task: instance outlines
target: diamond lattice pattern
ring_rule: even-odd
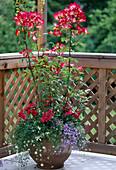
[[[34,87],[33,89],[31,88],[32,80],[28,74],[24,77],[22,77],[23,73],[24,72],[20,69],[15,69],[13,70],[6,70],[5,75],[5,114],[4,118],[5,128],[4,130],[5,140],[8,140],[9,135],[13,130],[19,121],[18,114],[19,112],[22,108],[27,106],[32,99],[35,91]]]

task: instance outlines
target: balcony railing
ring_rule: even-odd
[[[85,89],[89,88],[91,90],[87,93],[91,97],[87,105],[89,109],[86,112],[86,116],[83,120],[85,124],[90,124],[90,129],[86,131],[89,141],[88,146],[92,151],[96,152],[112,154],[116,154],[116,54],[91,53],[73,53],[72,57],[76,58],[78,61],[77,65],[83,67],[84,77]],[[32,99],[35,91],[31,86],[33,80],[27,74],[25,78],[21,78],[23,73],[22,69],[28,67],[24,58],[23,63],[18,61],[24,57],[16,53],[11,53],[9,54],[0,54],[0,149],[0,157],[6,156],[8,151],[7,148],[9,136],[16,126],[19,121],[19,119],[16,113],[24,107],[27,106]],[[68,57],[67,52],[63,56]],[[75,106],[77,101],[74,101]]]

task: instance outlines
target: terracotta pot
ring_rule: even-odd
[[[35,155],[36,151],[36,147],[33,147],[30,152],[30,154],[33,159],[37,164],[37,167],[41,169],[55,169],[62,168],[64,166],[64,162],[67,160],[71,153],[71,149],[70,149],[69,145],[65,147],[62,147],[61,150],[60,154],[52,154],[54,153],[53,144],[48,141],[44,141],[43,144],[44,147],[45,145],[46,149],[40,149],[42,150],[41,153],[42,157],[40,156],[40,152],[36,154]],[[59,148],[58,146],[57,148]]]

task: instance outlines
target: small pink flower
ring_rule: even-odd
[[[49,99],[50,99],[53,97],[51,96],[46,97]]]
[[[57,74],[59,74],[59,72],[57,71],[54,72]]]
[[[36,60],[36,58],[33,54],[32,59],[35,60]]]
[[[57,68],[53,68],[53,70],[55,70],[55,74],[59,74],[59,73],[56,69]]]
[[[30,115],[31,111],[32,110],[28,110],[27,114]]]
[[[46,53],[45,56],[48,56],[49,54],[50,53]]]
[[[79,30],[76,32],[80,35],[82,32],[81,28],[80,30]]]
[[[64,63],[61,63],[60,67],[62,68],[69,63],[66,63],[68,62]]]
[[[50,114],[51,118],[53,115],[52,111]]]
[[[47,58],[51,60],[52,58],[53,57],[49,57]]]
[[[44,120],[45,119],[41,118],[41,122],[44,122]]]
[[[86,125],[84,126],[86,126],[85,130],[89,130],[90,129],[90,125],[88,124]]]
[[[15,37],[16,35],[17,37],[20,33],[20,30],[18,29],[16,29]]]
[[[38,38],[35,36],[33,36],[33,41],[36,42]]]
[[[53,31],[51,31],[50,30],[49,35],[53,35]]]
[[[72,35],[75,37],[78,37],[73,33],[72,31]]]
[[[46,103],[49,103],[49,100],[46,100]]]
[[[76,65],[74,64],[70,64],[72,67]]]
[[[82,70],[82,66],[77,67],[79,66],[77,66],[76,70]]]
[[[52,112],[53,110],[54,109],[49,109],[49,112]]]

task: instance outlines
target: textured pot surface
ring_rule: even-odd
[[[64,162],[67,160],[71,153],[71,150],[69,146],[64,147],[66,148],[63,147],[60,153],[61,154],[52,154],[54,153],[53,146],[51,143],[47,142],[46,141],[46,145],[45,143],[42,145],[46,147],[46,149],[42,149],[41,154],[40,156],[40,151],[38,154],[34,154],[36,153],[36,149],[34,146],[33,150],[32,148],[30,154],[33,159],[37,164],[37,167],[43,169],[55,169],[62,168],[64,166]],[[41,156],[42,154],[42,158]]]

